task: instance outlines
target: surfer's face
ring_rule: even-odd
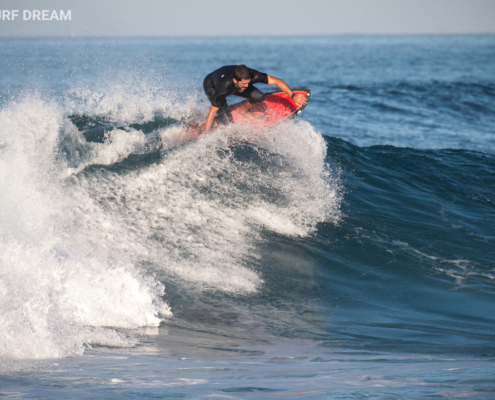
[[[243,92],[249,85],[249,83],[252,81],[249,79],[245,79],[237,81],[234,77],[233,81],[236,87],[239,92]]]

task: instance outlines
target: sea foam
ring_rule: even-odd
[[[160,323],[160,315],[170,315],[169,307],[160,299],[165,288],[151,276],[141,273],[128,259],[122,257],[118,260],[99,256],[102,252],[80,242],[86,238],[76,232],[78,224],[74,210],[78,205],[71,193],[66,191],[60,177],[66,167],[58,151],[59,135],[64,123],[64,115],[59,106],[38,96],[25,96],[0,111],[0,302],[0,359],[59,357],[81,353],[87,343],[126,346],[133,342],[113,330],[100,328],[107,326],[134,328],[147,325],[156,326]]]

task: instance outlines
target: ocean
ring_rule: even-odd
[[[103,39],[0,39],[0,398],[129,398],[238,399],[278,398],[331,399],[378,399],[495,398],[495,390],[495,35],[463,36],[357,36],[297,38]],[[209,105],[201,87],[205,75],[223,65],[242,63],[286,81],[291,87],[312,89],[311,101],[299,117],[259,133],[242,126],[226,126],[199,140],[188,140],[184,125],[205,119]]]

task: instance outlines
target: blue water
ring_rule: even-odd
[[[12,398],[141,398],[160,397],[195,398],[487,398],[495,396],[495,84],[495,36],[436,36],[245,39],[0,40],[0,387],[0,395]],[[311,102],[298,118],[259,135],[241,126],[223,128],[197,142],[184,134],[186,121],[204,119],[209,107],[200,87],[204,76],[219,65],[241,63],[284,79],[290,86],[312,88]]]

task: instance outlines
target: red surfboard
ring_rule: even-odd
[[[265,129],[275,124],[284,120],[293,118],[300,114],[307,105],[297,106],[293,100],[285,93],[281,91],[266,93],[263,102],[255,105],[247,112],[255,118],[247,118],[238,112],[238,108],[245,104],[247,100],[240,102],[229,107],[235,124],[241,124],[250,128],[259,129]],[[193,133],[197,138],[203,133],[197,124],[189,122],[187,132]],[[310,89],[293,89],[292,91],[297,94],[301,94],[305,95],[308,101],[312,93]]]
[[[258,129],[265,129],[274,124],[284,120],[293,118],[300,114],[306,106],[297,106],[290,96],[280,90],[275,92],[266,93],[263,102],[255,105],[247,112],[255,118],[247,118],[243,116],[236,110],[248,101],[246,100],[229,107],[235,124],[241,124]],[[307,89],[293,89],[293,93],[305,95],[308,101],[311,95],[311,90]]]

